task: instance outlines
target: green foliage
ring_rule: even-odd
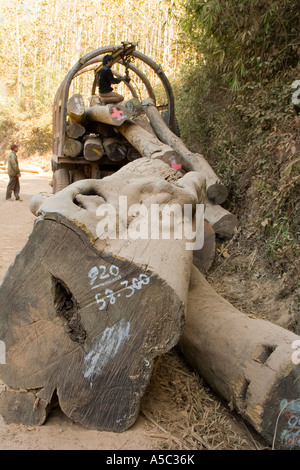
[[[296,65],[299,55],[299,48],[300,10],[298,0],[188,0],[184,2],[185,14],[182,20],[182,27],[197,54],[198,64],[207,64],[211,67],[216,67],[219,72],[223,74],[223,78],[233,89],[237,89],[245,82],[254,79],[273,76],[277,72],[289,66]]]

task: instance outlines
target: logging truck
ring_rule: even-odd
[[[142,94],[149,97],[158,108],[169,128],[178,136],[179,132],[178,124],[175,117],[174,102],[174,97],[170,83],[160,65],[137,50],[137,43],[123,41],[120,45],[112,45],[96,49],[82,56],[66,75],[58,89],[54,100],[53,115],[52,168],[53,175],[52,184],[54,194],[73,182],[83,179],[100,179],[113,173],[129,162],[140,157],[139,152],[115,129],[114,124],[121,125],[117,118],[123,113],[124,119],[141,113],[141,107],[137,113],[134,107],[140,104]],[[93,111],[96,105],[103,105],[98,94],[97,88],[98,74],[102,66],[102,59],[105,54],[113,55],[113,74],[119,78],[121,74],[115,69],[124,67],[126,75],[132,74],[134,78],[130,82],[123,82],[127,93],[132,98],[116,106],[110,106],[110,115],[100,122],[93,120]],[[76,89],[76,82],[82,74],[90,75],[91,91],[88,97],[83,97]],[[163,86],[164,92],[163,104],[158,105],[153,86],[145,73],[145,69],[153,76],[157,78],[156,82]],[[140,66],[135,65],[131,62],[139,62]],[[103,109],[104,115],[108,109]]]

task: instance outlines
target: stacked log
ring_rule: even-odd
[[[173,148],[178,152],[184,162],[183,167],[191,170],[198,171],[206,177],[207,195],[209,200],[215,204],[222,204],[227,199],[228,193],[227,189],[221,182],[219,177],[215,173],[203,156],[200,154],[194,154],[184,145],[183,141],[170,130],[150,97],[142,101],[142,104],[153,128],[159,139]]]
[[[178,177],[182,177],[186,172],[195,171],[205,177],[207,190],[204,218],[204,245],[201,249],[197,249],[194,254],[194,263],[203,273],[207,273],[214,261],[217,239],[231,238],[236,232],[238,225],[237,217],[221,206],[228,194],[227,190],[203,156],[199,154],[193,154],[184,144],[182,140],[169,129],[158,109],[150,98],[140,102],[135,98],[117,105],[102,105],[100,100],[95,96],[91,98],[89,107],[85,108],[82,96],[75,94],[69,99],[67,109],[69,122],[67,128],[67,136],[65,144],[65,155],[75,159],[78,155],[94,165],[91,171],[91,177],[105,176],[111,174],[112,168],[105,169],[105,165],[110,162],[116,165],[116,170],[124,165],[137,159],[144,158],[152,160],[158,159],[163,161],[178,172]],[[101,161],[102,168],[99,173],[97,166]],[[74,138],[78,131],[78,138]]]

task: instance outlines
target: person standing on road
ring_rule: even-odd
[[[118,84],[122,81],[130,81],[129,77],[125,76],[121,78],[115,78],[112,73],[111,68],[113,61],[113,56],[107,53],[103,58],[103,66],[100,71],[98,81],[99,94],[101,99],[105,104],[114,103],[119,103],[124,100],[124,96],[123,96],[118,93],[113,91],[112,84]]]
[[[10,148],[11,150],[10,154],[8,158],[7,168],[7,172],[10,179],[9,180],[6,192],[6,200],[12,201],[11,195],[13,191],[16,201],[22,201],[19,195],[20,191],[20,187],[19,178],[21,175],[18,162],[17,153],[18,149],[18,145],[12,144]]]

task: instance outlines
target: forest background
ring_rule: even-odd
[[[225,207],[238,215],[241,227],[234,239],[239,254],[221,240],[218,250],[224,271],[228,262],[242,254],[245,259],[251,255],[263,261],[265,272],[282,280],[277,298],[288,297],[290,313],[289,328],[300,333],[299,231],[300,221],[300,180],[299,109],[295,104],[300,94],[292,85],[300,76],[299,60],[300,56],[300,12],[298,0],[88,0],[0,0],[0,143],[1,159],[5,162],[11,141],[17,140],[20,145],[19,155],[22,159],[39,158],[42,166],[50,167],[52,135],[52,106],[56,91],[65,75],[81,56],[94,49],[111,44],[120,44],[122,40],[137,42],[139,50],[161,65],[172,85],[175,94],[176,114],[180,126],[182,139],[191,150],[203,154],[228,188],[230,195]]]

